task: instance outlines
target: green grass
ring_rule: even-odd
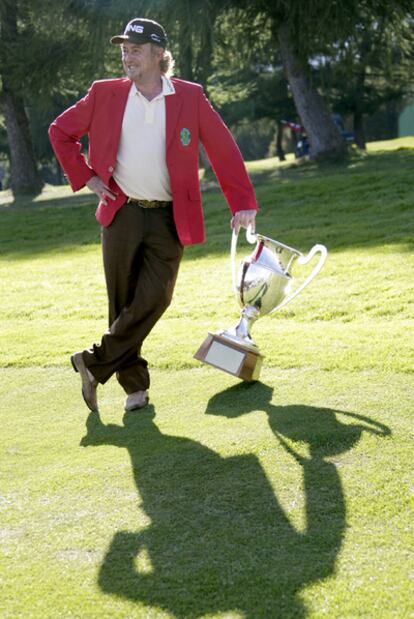
[[[8,192],[0,192],[0,278],[1,294],[0,375],[2,449],[0,475],[0,618],[176,618],[233,619],[394,617],[414,617],[413,504],[413,283],[414,139],[370,144],[367,156],[353,155],[345,167],[266,160],[249,164],[261,207],[257,229],[305,252],[317,241],[326,244],[330,253],[323,271],[299,298],[276,315],[258,320],[252,332],[266,358],[260,384],[246,385],[191,358],[208,331],[233,325],[238,316],[230,285],[228,215],[219,191],[207,191],[204,196],[208,243],[186,250],[173,304],[151,334],[144,350],[152,368],[151,406],[137,415],[123,415],[123,393],[114,379],[99,389],[101,416],[88,414],[80,398],[79,380],[69,366],[68,355],[98,339],[106,324],[106,300],[93,198],[87,191],[73,197],[66,188],[47,188],[37,200],[13,202]],[[240,256],[251,250],[241,241]]]

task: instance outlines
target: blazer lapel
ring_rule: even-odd
[[[175,94],[172,94],[165,97],[166,115],[166,150],[168,150],[170,144],[173,138],[175,130],[178,120],[180,111],[182,104],[181,98],[176,88]]]
[[[126,105],[130,89],[132,84],[129,79],[126,79],[116,86],[112,92],[112,117],[111,130],[113,137],[113,141],[115,149],[115,152],[118,152],[120,138],[123,118]]]

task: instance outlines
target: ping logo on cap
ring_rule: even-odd
[[[135,44],[140,45],[147,43],[153,43],[165,47],[167,43],[167,38],[166,33],[163,27],[155,21],[144,18],[133,18],[127,25],[123,34],[121,35],[116,35],[110,39],[111,43],[115,45],[120,45],[123,43],[128,41]]]
[[[126,31],[132,31],[140,34],[144,32],[144,27],[141,25],[128,24]]]

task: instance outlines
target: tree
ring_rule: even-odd
[[[59,4],[52,0],[0,0],[0,69],[1,89],[0,100],[5,119],[9,149],[11,187],[14,194],[30,194],[35,195],[41,191],[43,183],[37,168],[28,113],[29,106],[40,117],[40,111],[50,110],[52,118],[57,109],[57,102],[72,101],[87,86],[94,67],[104,66],[102,53],[94,53],[94,41],[99,40],[100,24],[96,8],[85,1],[71,0],[60,0]]]
[[[289,84],[301,122],[306,130],[311,147],[311,157],[315,159],[330,158],[341,158],[345,153],[345,143],[337,127],[333,121],[330,113],[323,99],[311,81],[309,75],[309,70],[307,65],[297,52],[288,27],[286,23],[280,23],[275,29],[280,46],[280,50]]]
[[[412,2],[408,0],[394,0],[391,4],[385,0],[349,0],[345,2],[334,2],[326,0],[257,0],[244,4],[246,11],[251,13],[260,10],[269,16],[272,21],[275,42],[279,47],[289,85],[300,117],[309,137],[311,148],[311,156],[317,159],[328,157],[342,157],[345,152],[345,145],[325,103],[313,82],[310,61],[314,56],[326,53],[327,46],[341,43],[351,36],[355,28],[369,15],[372,20],[381,19],[389,28],[399,23],[413,11]]]
[[[255,15],[252,19],[246,19],[246,12],[239,8],[231,8],[220,14],[216,22],[214,34],[214,51],[212,59],[212,69],[208,81],[209,95],[214,104],[218,106],[225,121],[230,125],[244,156],[248,158],[261,158],[268,155],[276,137],[281,137],[282,131],[274,132],[283,119],[296,119],[296,112],[291,94],[287,89],[278,48],[274,46],[269,18],[263,13]],[[280,143],[278,153],[283,157]]]
[[[327,106],[310,79],[310,69],[308,61],[309,51],[309,42],[315,43],[310,34],[309,22],[314,28],[315,22],[315,16],[311,11],[311,6],[315,10],[315,1],[304,3],[299,0],[259,0],[253,5],[261,10],[270,18],[273,37],[273,45],[278,48],[288,83],[302,124],[306,129],[311,145],[311,156],[316,159],[330,157],[341,158],[345,153],[345,144],[336,126],[331,119]],[[253,7],[250,3],[248,11],[252,11]]]
[[[2,88],[1,101],[4,112],[11,164],[11,187],[14,194],[36,194],[40,192],[43,184],[36,166],[29,125],[22,93],[22,85],[18,85],[15,78],[18,67],[19,37],[17,18],[17,4],[12,0],[3,0],[0,6],[0,22],[1,32],[0,59]]]
[[[339,46],[335,46],[321,61],[317,72],[322,88],[336,110],[345,115],[352,115],[355,141],[360,148],[365,149],[365,117],[372,115],[385,105],[398,104],[412,87],[414,72],[414,36],[412,32],[412,25],[409,20],[403,20],[392,28],[380,18],[373,19],[368,16],[365,22],[361,22],[350,37]]]

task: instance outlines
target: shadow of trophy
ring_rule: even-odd
[[[251,255],[242,260],[238,272],[236,266],[236,256],[238,233],[233,231],[231,246],[231,263],[233,287],[237,301],[241,307],[241,316],[238,324],[231,328],[209,334],[195,354],[194,358],[231,374],[245,381],[254,381],[259,379],[263,358],[251,335],[251,327],[259,317],[270,315],[279,310],[301,293],[320,271],[327,257],[327,248],[317,243],[306,256],[299,251],[270,238],[251,232],[250,228],[246,232],[246,238],[249,244],[257,244]],[[296,289],[292,290],[294,279],[292,275],[297,269],[297,265],[307,265],[317,254],[319,254],[319,260],[309,275]]]

